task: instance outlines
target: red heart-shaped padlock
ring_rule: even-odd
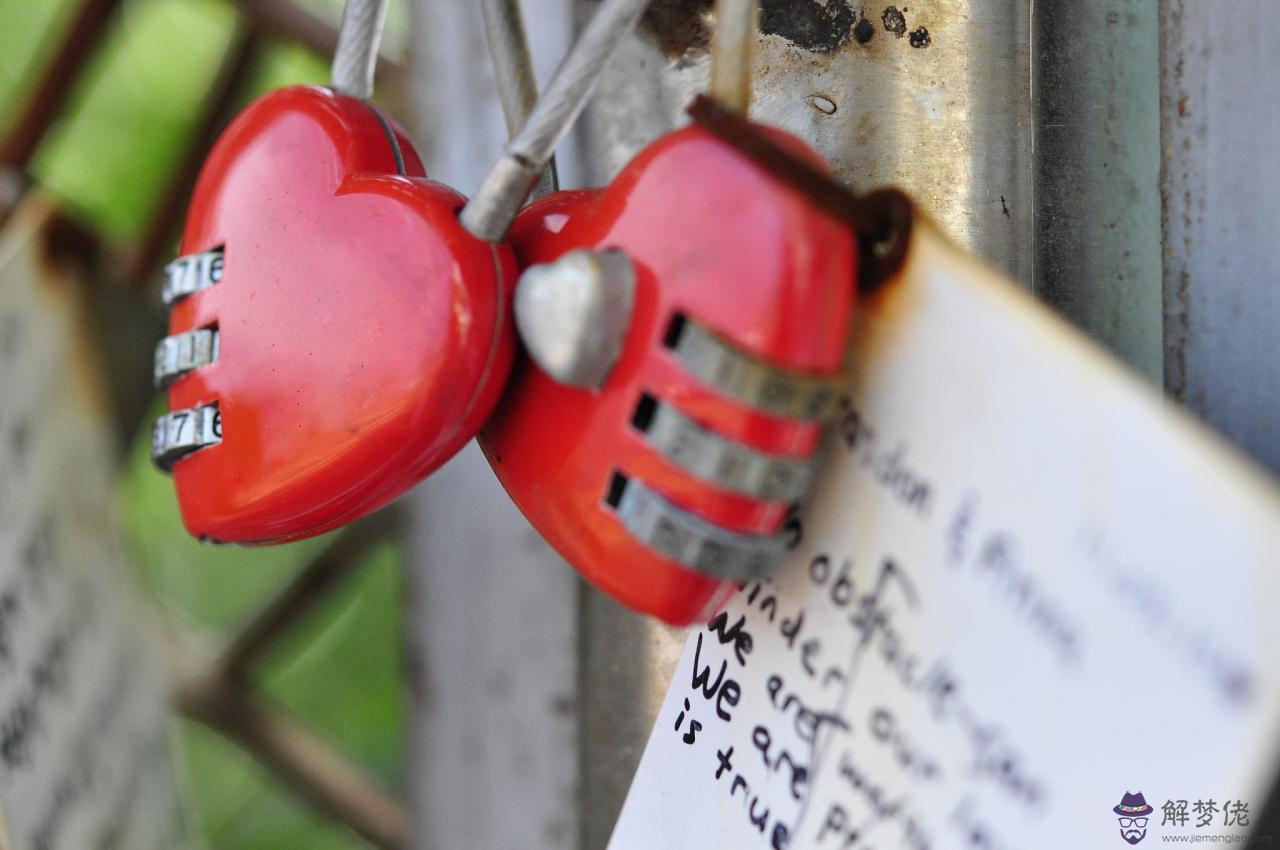
[[[611,370],[596,368],[613,355],[606,345],[578,366],[589,374],[608,372],[597,391],[563,384],[523,357],[507,392],[480,438],[498,478],[534,526],[589,580],[626,604],[675,624],[688,624],[712,613],[736,582],[764,576],[777,562],[786,514],[807,493],[822,422],[837,404],[855,288],[855,248],[851,232],[704,130],[687,127],[647,147],[604,192],[564,192],[531,205],[518,219],[510,238],[524,272],[517,297],[541,322],[540,302],[590,310],[600,299],[582,285],[584,274],[629,279],[603,282],[600,292],[624,283],[631,316]],[[791,136],[776,132],[775,139],[819,162],[817,155]],[[630,261],[631,273],[608,271],[619,255]],[[590,320],[575,330],[586,337],[603,321]],[[533,348],[522,314],[522,333]]]
[[[225,542],[275,542],[307,537],[341,525],[390,501],[444,462],[473,436],[496,402],[509,372],[515,342],[507,315],[515,266],[509,248],[485,243],[464,232],[456,217],[465,199],[447,187],[424,179],[421,162],[403,133],[371,104],[318,87],[294,87],[267,94],[243,111],[221,136],[202,170],[181,239],[187,277],[165,290],[173,303],[169,338],[157,353],[157,370],[166,352],[183,372],[169,387],[170,416],[157,425],[158,439],[184,448],[185,410],[219,442],[176,459],[173,469],[184,521],[193,536]],[[205,355],[191,363],[192,347]]]

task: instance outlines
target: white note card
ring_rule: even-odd
[[[181,850],[191,845],[175,779],[168,737],[167,690],[159,650],[143,631],[110,510],[114,463],[109,434],[96,389],[80,308],[80,280],[50,261],[46,242],[52,206],[30,195],[0,232],[0,850]]]
[[[1028,297],[946,243],[927,222],[918,224],[903,274],[860,306],[852,397],[832,437],[824,476],[786,566],[773,581],[744,587],[715,621],[692,631],[610,844],[612,850],[707,848],[851,850],[1078,850],[1242,840],[1258,817],[1276,773],[1280,714],[1280,502],[1272,484]]]

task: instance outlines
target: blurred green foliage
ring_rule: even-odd
[[[32,168],[35,179],[108,241],[124,246],[141,235],[173,167],[192,140],[195,120],[239,21],[235,7],[221,0],[127,0],[115,17],[101,49],[38,152]],[[401,663],[399,657],[400,555],[390,543],[370,554],[362,567],[266,658],[261,670],[261,691],[371,770],[392,791],[403,786]],[[141,434],[128,459],[118,492],[126,534],[146,589],[174,619],[217,644],[326,544],[325,538],[287,546],[253,549],[206,546],[191,540],[182,528],[170,481],[150,467],[146,436]],[[178,723],[175,734],[195,823],[208,847],[337,850],[364,846],[346,830],[318,818],[243,752],[195,724]],[[22,109],[44,64],[52,57],[76,4],[73,0],[0,0],[0,128],[9,126]],[[327,79],[327,61],[295,46],[273,45],[264,51],[244,99],[281,84]],[[405,20],[403,4],[393,4],[387,34],[403,43]],[[342,0],[314,0],[304,4],[336,21]]]
[[[374,551],[341,589],[316,609],[264,660],[260,682],[264,695],[316,729],[348,755],[365,765],[392,791],[402,787],[402,737],[403,715],[398,644],[401,557],[390,543]],[[212,641],[229,633],[281,583],[327,543],[326,537],[287,546],[248,549],[210,546],[194,541],[184,532],[169,482],[151,467],[147,442],[140,439],[132,449],[120,490],[126,532],[149,590],[187,629],[208,634]],[[341,850],[363,846],[342,828],[321,821],[245,754],[199,725],[181,723],[179,733],[188,787],[199,828],[212,848],[306,848],[310,850]]]

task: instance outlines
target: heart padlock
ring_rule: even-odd
[[[518,360],[510,386],[480,438],[496,474],[529,520],[587,579],[629,606],[683,626],[711,614],[735,584],[764,577],[776,566],[784,548],[783,523],[809,491],[823,422],[838,406],[850,318],[855,298],[855,244],[851,232],[712,135],[694,126],[667,135],[639,154],[605,191],[557,193],[526,208],[509,237],[524,273],[517,288],[516,315],[529,357]],[[820,164],[819,155],[781,131],[768,131],[778,142]]]
[[[425,178],[422,163],[402,131],[368,101],[310,85],[271,92],[245,109],[220,137],[201,172],[186,221],[179,260],[169,268],[164,298],[171,308],[170,335],[157,349],[156,379],[168,388],[171,412],[155,424],[152,451],[159,465],[172,469],[187,530],[202,539],[246,543],[277,542],[311,536],[343,524],[392,500],[444,462],[473,436],[497,401],[510,367],[515,342],[507,314],[515,266],[509,248],[472,237],[457,221],[464,197]]]

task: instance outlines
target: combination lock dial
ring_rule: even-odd
[[[629,606],[683,626],[710,615],[736,584],[769,576],[784,555],[783,524],[813,487],[814,459],[824,424],[839,407],[849,323],[856,291],[854,240],[849,231],[705,131],[691,127],[666,136],[644,151],[603,192],[564,191],[531,205],[518,218],[510,239],[524,272],[516,290],[516,318],[529,358],[518,365],[507,393],[480,438],[497,476],[534,526],[588,579]],[[779,134],[788,148],[807,150],[800,141]]]

